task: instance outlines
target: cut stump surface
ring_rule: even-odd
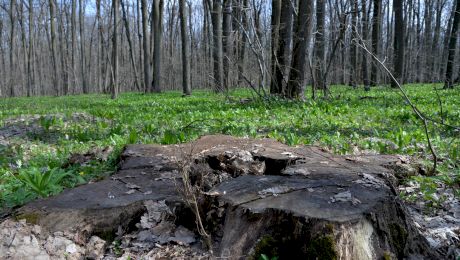
[[[51,232],[62,231],[77,232],[83,241],[94,235],[100,235],[123,230],[129,233],[145,212],[145,201],[165,201],[168,206],[186,211],[182,198],[178,191],[182,184],[177,161],[193,160],[190,174],[193,184],[200,186],[203,192],[199,199],[201,214],[207,232],[211,234],[215,255],[233,259],[248,258],[256,259],[262,254],[284,258],[299,257],[313,259],[385,259],[407,258],[428,259],[439,257],[429,247],[425,239],[418,234],[392,186],[393,179],[392,166],[403,163],[399,156],[336,156],[314,146],[290,147],[270,139],[248,139],[219,135],[203,137],[193,143],[177,145],[129,145],[123,152],[118,172],[104,180],[67,190],[57,196],[33,202],[18,210],[16,217],[38,225]],[[179,216],[176,224],[194,228],[194,221]],[[176,214],[189,215],[176,210]]]

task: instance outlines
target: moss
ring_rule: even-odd
[[[392,243],[395,248],[397,252],[398,258],[402,258],[404,255],[404,251],[407,240],[408,234],[405,228],[398,224],[394,223],[393,223],[389,225],[389,226],[391,234]]]
[[[326,233],[333,233],[334,229],[334,225],[330,223],[328,223],[325,225]]]
[[[255,260],[259,259],[262,254],[268,256],[270,260],[274,257],[278,257],[278,247],[279,241],[278,241],[270,235],[266,235],[261,238],[254,249],[254,254],[253,252],[252,256],[248,259]]]
[[[25,213],[14,216],[16,217],[14,218],[19,221],[20,220],[25,219],[27,223],[36,225],[37,224],[38,224],[40,218],[39,214],[35,213]]]
[[[315,259],[322,260],[320,259],[329,260],[333,260],[337,259],[337,254],[335,248],[335,244],[332,236],[330,235],[324,235],[316,238],[312,240],[309,244],[307,248],[307,259]]]
[[[383,257],[384,260],[392,260],[392,259],[389,253],[388,252],[384,252]]]

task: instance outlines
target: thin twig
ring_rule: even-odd
[[[367,53],[385,70],[402,94],[404,98],[409,105],[417,116],[422,122],[424,127],[425,133],[430,151],[433,157],[433,167],[432,172],[435,173],[437,168],[437,163],[438,157],[434,148],[432,145],[431,140],[429,134],[427,122],[428,120],[412,102],[405,91],[402,87],[398,80],[395,78],[393,74],[383,62],[379,58],[375,56],[375,54],[368,50],[364,43],[360,44],[355,38],[354,40],[355,44],[362,49]]]

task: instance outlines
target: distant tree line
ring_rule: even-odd
[[[191,94],[192,89],[205,88],[223,92],[231,88],[249,86],[260,94],[273,94],[291,98],[303,98],[307,84],[311,85],[314,96],[328,94],[330,84],[341,84],[368,89],[381,84],[395,85],[371,56],[361,48],[366,47],[390,69],[398,81],[404,83],[427,83],[444,82],[445,88],[451,88],[460,81],[459,43],[460,1],[452,0],[211,0],[0,0],[0,96],[63,95],[85,93],[111,93],[113,98],[123,91],[156,92],[181,88],[186,96]]]

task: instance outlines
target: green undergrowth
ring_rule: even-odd
[[[382,87],[374,88],[369,92],[342,86],[335,86],[331,88],[332,98],[325,100],[287,101],[275,98],[268,100],[256,99],[246,100],[253,97],[250,91],[241,89],[232,91],[229,99],[208,91],[195,91],[191,97],[182,97],[180,92],[168,92],[156,94],[124,93],[116,101],[105,95],[86,95],[59,97],[44,97],[0,99],[0,132],[14,124],[8,120],[22,116],[27,134],[6,138],[9,142],[0,141],[0,207],[9,207],[22,204],[35,198],[57,193],[67,187],[71,187],[108,175],[115,170],[117,158],[123,146],[132,143],[151,143],[172,144],[190,141],[207,134],[223,134],[261,138],[270,137],[290,145],[312,144],[326,147],[338,154],[352,154],[358,151],[367,150],[388,154],[409,154],[426,160],[430,158],[423,126],[396,90]],[[442,104],[442,111],[433,85],[411,85],[406,87],[410,97],[423,113],[451,125],[460,125],[460,89],[438,91]],[[460,133],[451,128],[429,124],[433,144],[442,160],[438,175],[428,179],[434,182],[439,181],[458,188],[459,181]],[[93,160],[83,166],[77,165],[65,166],[70,155],[108,146],[113,147],[114,151],[107,161]],[[27,115],[42,115],[33,123],[27,123]],[[83,118],[75,117],[74,113],[84,113]]]

